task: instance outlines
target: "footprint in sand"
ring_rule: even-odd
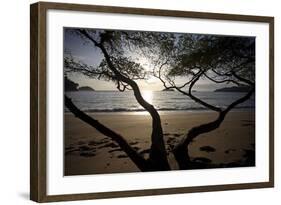
[[[109,150],[108,152],[110,153],[124,151],[120,148],[116,148],[116,149]]]
[[[135,141],[133,142],[128,143],[131,145],[135,145],[139,143],[140,142]]]
[[[162,135],[166,136],[171,135],[175,137],[178,137],[182,135],[182,133],[165,133]]]
[[[94,152],[80,152],[80,156],[87,157],[91,157],[96,156],[96,153]]]
[[[92,140],[88,142],[88,145],[92,146],[96,146],[109,142],[107,141],[103,141],[105,140],[98,141]]]
[[[79,149],[81,151],[88,151],[94,149],[88,146],[82,145],[84,146],[80,146]]]
[[[117,156],[117,158],[127,158],[129,156],[125,155],[121,155]]]
[[[214,147],[208,146],[202,146],[201,148],[200,146],[200,151],[203,151],[208,153],[213,152],[217,151],[216,150]]]
[[[110,143],[108,143],[101,146],[98,148],[107,148],[105,147],[115,148],[120,147],[118,145],[112,142]]]
[[[224,154],[225,152],[225,154],[229,154],[236,151],[236,149],[234,149],[230,148],[230,149],[225,150]]]
[[[203,157],[197,157],[193,159],[194,162],[205,163],[211,163],[212,161],[213,160]]]

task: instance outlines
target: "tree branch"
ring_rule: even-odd
[[[217,112],[221,112],[221,108],[214,106],[198,98],[192,94],[192,89],[195,84],[199,79],[205,72],[204,70],[202,71],[200,71],[200,73],[191,83],[189,87],[189,91],[187,95],[196,102],[199,103],[204,106],[208,108]],[[185,93],[187,92],[183,92],[181,93]]]
[[[229,79],[221,80],[216,80],[210,77],[205,73],[204,72],[204,76],[211,81],[215,83],[219,83],[217,84],[224,83],[231,83],[235,84],[239,86],[240,85],[237,81]]]
[[[220,126],[228,112],[232,110],[235,106],[244,102],[250,98],[253,93],[255,89],[253,86],[252,89],[244,96],[240,98],[232,103],[224,110],[220,112],[219,113],[218,117],[213,121],[196,126],[189,130],[185,138],[174,148],[173,153],[179,165],[180,169],[187,169],[189,168],[190,160],[188,153],[188,146],[193,140],[193,139],[202,134],[210,132],[216,129]]]
[[[86,31],[82,30],[82,33],[80,29],[81,34],[84,34],[88,39],[94,43],[94,45],[101,49],[102,52],[108,65],[108,66],[115,75],[118,80],[122,81],[127,84],[130,85],[133,90],[135,97],[137,101],[143,108],[149,112],[152,118],[152,129],[151,140],[152,142],[150,152],[150,159],[155,167],[156,170],[170,170],[170,167],[168,162],[166,149],[165,146],[163,137],[163,133],[160,116],[156,109],[143,98],[141,94],[140,90],[136,82],[129,78],[123,75],[117,70],[112,62],[110,57],[106,49],[103,45],[104,44],[97,43]]]
[[[189,97],[195,101],[196,102],[208,108],[217,112],[221,112],[221,108],[219,108],[208,103],[198,98],[192,94],[192,89],[195,84],[204,73],[204,71],[200,70],[193,76],[193,78],[181,86],[176,86],[174,82],[173,85],[169,86],[167,86],[166,82],[162,77],[161,70],[164,65],[166,65],[166,62],[162,64],[161,65],[158,71],[158,75],[155,74],[155,71],[154,73],[154,77],[158,78],[166,89],[175,89],[179,92]],[[183,88],[190,83],[189,90],[189,92],[187,92],[181,89]]]
[[[119,134],[117,133],[105,126],[95,119],[86,114],[78,108],[73,104],[72,100],[65,95],[64,98],[66,107],[72,112],[75,116],[76,117],[90,125],[104,135],[110,138],[120,146],[120,147],[128,156],[135,164],[141,171],[149,171],[150,167],[148,166],[148,162],[130,146],[126,140]]]
[[[251,81],[238,75],[236,72],[232,71],[232,75],[239,80],[248,84],[249,85],[253,86],[254,84],[255,83]]]
[[[244,102],[249,99],[254,92],[255,90],[255,85],[253,85],[249,92],[244,96],[235,101],[228,106],[223,112],[226,114],[236,106],[239,104],[243,103]]]

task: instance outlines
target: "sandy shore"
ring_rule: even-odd
[[[65,175],[75,175],[90,174],[109,173],[132,172],[139,171],[122,150],[107,137],[102,135],[93,128],[76,118],[68,112],[65,116]],[[254,112],[242,111],[234,111],[228,114],[221,127],[209,133],[201,135],[189,146],[189,153],[192,158],[210,160],[211,163],[219,164],[222,163],[231,163],[243,159],[245,152],[254,150],[255,142],[255,129]],[[105,125],[123,135],[133,147],[147,157],[150,145],[151,121],[150,116],[143,113],[92,113],[91,115]],[[166,112],[160,113],[168,151],[171,145],[179,141],[188,130],[194,126],[216,119],[216,113],[203,111],[197,111],[195,112]],[[167,156],[173,169],[178,169],[177,165],[171,153]]]

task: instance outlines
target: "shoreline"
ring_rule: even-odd
[[[136,111],[131,111],[127,110],[129,111],[82,111],[90,115],[94,114],[101,115],[112,115],[116,114],[123,115],[149,115],[149,113],[148,112],[144,110]],[[209,109],[191,109],[189,110],[157,110],[160,115],[174,114],[178,114],[197,113],[201,113],[199,112],[206,113],[218,113]],[[255,111],[255,107],[249,107],[245,108],[234,108],[229,112],[253,112]],[[69,111],[64,111],[64,114],[69,115],[74,115]]]

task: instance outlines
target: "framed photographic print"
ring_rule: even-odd
[[[30,33],[31,45],[31,150],[30,185],[31,199],[38,202],[91,199],[228,190],[273,187],[274,183],[274,122],[273,70],[274,56],[274,18],[272,17],[162,10],[39,2],[31,5]]]

